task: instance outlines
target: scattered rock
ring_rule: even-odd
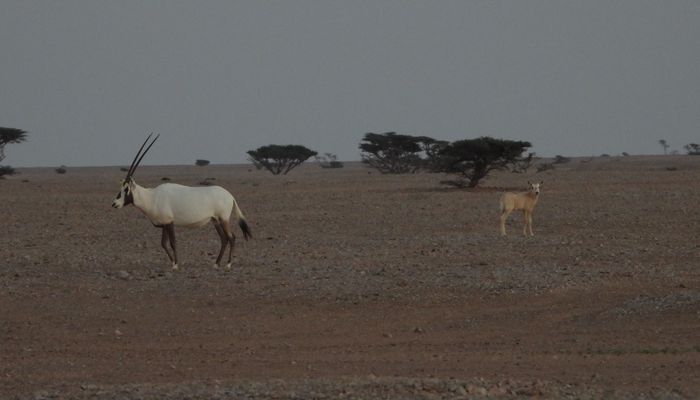
[[[131,274],[128,272],[124,270],[121,270],[116,273],[117,277],[122,280],[131,280],[132,278]]]

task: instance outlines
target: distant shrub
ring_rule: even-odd
[[[440,156],[442,167],[440,171],[449,174],[456,174],[460,177],[459,181],[447,181],[444,183],[456,186],[473,188],[493,170],[512,170],[520,165],[528,166],[534,155],[533,153],[524,154],[531,144],[525,141],[516,141],[486,137],[479,138],[462,140],[450,143],[440,150]]]
[[[67,173],[67,167],[63,165],[55,169],[55,172],[59,174],[63,174]]]
[[[169,181],[172,180],[168,177],[163,177],[162,176],[161,181]]]
[[[318,162],[321,168],[343,168],[344,166],[342,162],[337,161],[337,155],[330,153],[326,153],[322,156],[315,156],[316,161]]]
[[[700,155],[700,144],[692,143],[691,143],[684,146],[685,150],[686,150],[688,155]]]
[[[215,178],[212,178],[208,177],[210,178],[205,178],[204,180],[199,182],[199,185],[204,186],[210,186],[214,185]]]
[[[201,159],[197,159],[195,163],[195,165],[200,166],[206,166],[210,164],[210,161],[208,160]]]
[[[365,134],[359,146],[363,163],[386,174],[394,174],[415,173],[422,169],[431,172],[441,172],[445,167],[441,152],[447,147],[448,142],[434,139],[426,136],[415,136],[387,132],[382,134],[370,133]]]
[[[16,128],[12,128],[0,127],[0,161],[4,160],[5,156],[4,149],[7,144],[11,144],[24,142],[27,137],[27,132]],[[0,179],[4,179],[4,176],[8,175],[7,176],[15,174],[15,169],[10,166],[0,166]]]
[[[600,155],[600,157],[605,158],[609,158],[610,156],[609,154],[605,153],[604,153]]]
[[[10,166],[0,166],[0,179],[4,179],[4,176],[8,175],[6,176],[12,175],[16,173],[15,169]]]
[[[13,128],[0,127],[0,162],[5,158],[4,147],[8,144],[20,143],[26,141],[27,136],[27,132],[21,129]]]
[[[555,167],[554,163],[543,163],[537,165],[536,170],[537,173],[555,169]]]
[[[530,168],[538,159],[535,155],[535,153],[528,153],[528,156],[524,157],[514,162],[510,167],[511,172],[516,173],[523,173],[527,172]]]
[[[301,145],[267,145],[247,152],[250,160],[257,169],[265,168],[273,174],[277,175],[281,174],[285,175],[291,170],[295,168],[311,157],[318,153]]]
[[[568,163],[572,160],[570,158],[559,155],[556,155],[554,160],[553,163],[556,164],[563,164]]]
[[[129,170],[129,168],[123,167],[122,168],[121,166],[120,171],[124,172],[128,172]]]
[[[627,157],[629,156],[629,153],[625,152],[622,152],[622,156]]]

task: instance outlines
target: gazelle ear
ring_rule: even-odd
[[[528,185],[532,185],[532,184],[528,179],[527,183]]]
[[[543,185],[544,181],[543,183],[543,179],[540,183],[540,185]]]

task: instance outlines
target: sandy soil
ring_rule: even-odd
[[[238,242],[233,270],[211,268],[220,243],[213,227],[177,231],[182,270],[172,272],[160,244],[160,234],[134,206],[117,211],[110,206],[123,174],[117,167],[71,168],[63,176],[50,169],[23,169],[19,175],[0,182],[0,398],[173,398],[478,398],[491,397],[600,398],[692,398],[700,396],[700,179],[700,156],[579,159],[542,174],[494,174],[476,191],[448,189],[438,183],[446,177],[434,174],[386,176],[352,163],[335,171],[308,164],[281,178],[243,166],[189,166],[141,167],[136,177],[141,185],[156,186],[164,176],[191,186],[209,177],[234,193],[253,230],[254,240]],[[498,196],[502,189],[523,188],[528,178],[546,181],[535,216],[535,238],[522,238],[520,215],[511,217],[508,238],[498,236]]]

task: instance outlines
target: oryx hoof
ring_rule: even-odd
[[[228,270],[232,269],[231,268],[231,263],[228,263],[225,268]]]
[[[219,264],[218,263],[214,263],[212,267],[213,269],[217,269],[219,268]]]
[[[178,270],[179,268],[178,264],[174,263],[173,265],[172,263],[172,269],[174,270]]]

